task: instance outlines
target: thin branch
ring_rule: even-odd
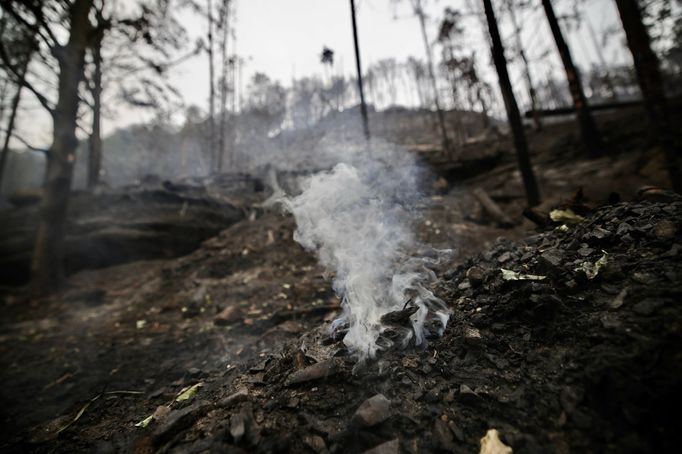
[[[31,91],[41,104],[51,115],[54,111],[47,98],[40,93],[26,80],[25,76],[23,77],[18,69],[12,65],[6,52],[4,44],[0,42],[0,59],[5,66],[11,71],[16,79],[17,83]]]
[[[1,4],[2,9],[12,16],[15,20],[23,25],[30,30],[32,30],[37,34],[50,46],[57,44],[58,42],[45,22],[43,18],[40,18],[34,14],[37,23],[33,24],[29,22],[15,10],[10,6],[12,2],[7,0],[3,0]],[[44,27],[47,32],[48,36],[45,36],[41,31],[38,23]]]
[[[44,153],[46,155],[50,154],[48,149],[40,148],[39,148],[32,145],[15,132],[12,132],[11,137],[23,144],[26,148],[32,151]],[[5,134],[7,132],[6,127],[4,130]]]

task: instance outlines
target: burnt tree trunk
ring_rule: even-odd
[[[515,6],[511,0],[508,4],[508,8],[514,30],[515,42],[518,54],[521,59],[523,66],[523,71],[526,82],[531,105],[531,109],[534,113],[538,109],[538,105],[535,87],[531,75],[529,62],[524,49],[521,36],[521,29],[517,21]],[[537,130],[542,130],[542,123],[538,115],[534,115],[533,120]]]
[[[228,81],[227,82],[229,60],[228,55],[229,19],[229,10],[230,4],[229,0],[223,0],[221,14],[220,23],[222,26],[222,33],[220,45],[221,49],[221,66],[220,89],[220,111],[218,143],[218,156],[217,169],[220,173],[223,169],[224,161],[224,157],[226,150],[226,132],[227,110],[227,103]]]
[[[358,36],[356,18],[355,0],[350,0],[352,24],[354,43],[355,59],[357,75],[358,90],[360,98],[360,105],[363,124],[363,130],[366,141],[370,139],[370,134],[367,109],[365,100],[362,70]]]
[[[87,185],[88,189],[92,189],[98,184],[101,171],[102,155],[101,120],[102,69],[102,62],[101,49],[103,37],[103,30],[98,30],[91,47],[94,66],[94,71],[92,81],[92,95],[93,99],[92,118],[92,127],[91,134],[89,138],[89,154],[87,178]]]
[[[657,137],[665,153],[670,177],[673,189],[678,193],[682,193],[682,176],[680,172],[680,161],[682,157],[682,151],[673,136],[669,112],[663,86],[658,59],[651,47],[649,34],[642,20],[642,14],[636,0],[615,0],[626,35],[628,46],[633,56],[634,63],[643,99],[651,124],[654,133]]]
[[[580,131],[582,141],[588,152],[593,157],[601,156],[603,146],[594,120],[589,110],[586,98],[583,89],[579,74],[574,64],[570,50],[565,40],[552,5],[551,0],[542,0],[542,4],[553,36],[564,67],[569,88],[575,109]]]
[[[540,194],[530,160],[527,142],[520,113],[512,88],[508,73],[506,60],[491,0],[483,0],[486,19],[492,43],[492,57],[498,75],[500,87],[502,94],[511,130],[527,198],[528,206],[532,207],[540,204]]]
[[[430,45],[427,36],[424,11],[421,4],[421,0],[413,0],[413,6],[415,14],[417,15],[420,23],[422,37],[424,44],[426,53],[428,73],[434,96],[434,102],[436,109],[439,125],[441,132],[444,152],[448,154],[451,150],[451,146],[446,129],[444,113],[440,105],[437,83],[435,75],[432,53]]]
[[[67,44],[53,49],[59,64],[58,89],[58,102],[52,111],[53,127],[53,141],[48,152],[46,176],[40,210],[40,216],[31,265],[33,287],[36,292],[43,293],[57,289],[63,281],[64,234],[69,195],[78,141],[76,136],[77,114],[79,103],[79,85],[83,77],[84,69],[84,58],[91,29],[88,17],[94,0],[74,0],[69,9],[69,38]]]
[[[0,191],[2,187],[3,177],[9,154],[9,145],[14,129],[18,109],[20,102],[24,81],[30,60],[30,55],[27,55],[20,69],[19,79],[17,82],[16,91],[12,99],[9,116],[5,133],[2,150],[0,156]]]
[[[207,8],[208,18],[208,47],[207,51],[209,60],[209,116],[208,120],[209,124],[209,153],[211,165],[211,172],[216,172],[218,165],[218,158],[216,154],[215,133],[215,90],[214,59],[213,8],[212,1],[208,0]]]

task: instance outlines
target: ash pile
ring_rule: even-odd
[[[329,337],[327,325],[308,333],[251,368],[208,379],[202,400],[189,401],[140,437],[138,445],[171,452],[313,452],[320,453],[512,452],[673,452],[676,429],[682,426],[682,417],[675,403],[682,385],[682,225],[682,201],[674,198],[665,202],[642,201],[605,206],[578,220],[531,236],[522,242],[497,241],[488,251],[450,270],[443,270],[435,292],[454,312],[442,337],[431,339],[424,346],[380,351],[375,359],[359,367],[346,353],[342,342]]]

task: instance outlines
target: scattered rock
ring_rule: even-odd
[[[321,454],[327,452],[327,447],[325,442],[323,438],[318,435],[309,435],[304,438],[304,443],[309,447],[316,453]]]
[[[226,397],[219,402],[219,406],[228,407],[233,405],[244,401],[248,399],[249,395],[248,390],[243,387],[232,394]]]
[[[485,271],[481,268],[476,266],[472,266],[467,270],[466,275],[470,282],[474,286],[478,286],[482,284],[485,278]]]
[[[351,426],[364,427],[372,427],[384,421],[390,417],[390,400],[380,393],[363,402],[352,417],[351,422]]]
[[[450,429],[446,423],[441,420],[442,419],[437,418],[434,423],[433,434],[434,440],[433,438],[434,446],[436,449],[445,451],[449,452],[453,452],[456,448],[456,447],[453,435]]]
[[[336,361],[332,359],[320,362],[319,362],[300,370],[295,371],[288,376],[285,382],[285,387],[328,377],[336,373],[338,369]]]
[[[633,311],[640,315],[647,316],[651,315],[660,308],[665,305],[666,301],[662,299],[652,298],[647,298],[633,305]]]
[[[214,317],[214,324],[217,326],[226,326],[236,322],[239,318],[237,311],[235,306],[228,306],[219,313],[219,314]]]
[[[399,439],[395,439],[390,441],[383,443],[371,449],[364,451],[364,454],[398,454],[400,449]]]

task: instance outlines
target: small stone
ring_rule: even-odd
[[[240,402],[247,400],[249,396],[247,389],[241,388],[234,393],[225,398],[220,401],[219,406],[227,407]]]
[[[652,314],[661,307],[665,305],[666,301],[662,299],[648,298],[639,302],[633,306],[633,311],[640,315],[647,316]]]
[[[471,284],[470,284],[469,280],[465,280],[459,284],[458,287],[459,290],[465,290],[471,288]]]
[[[485,277],[485,273],[483,269],[477,266],[472,266],[467,270],[466,275],[470,282],[474,286],[478,286],[483,283]]]
[[[643,272],[635,272],[637,273],[633,273],[632,278],[635,282],[646,285],[653,283],[655,280],[655,276],[649,273]]]
[[[511,259],[511,253],[507,251],[500,255],[497,260],[500,263],[504,263]]]
[[[633,227],[629,224],[626,222],[622,222],[618,227],[616,231],[616,235],[622,236],[627,234],[633,231]]]
[[[623,288],[618,294],[609,304],[610,309],[617,309],[622,306],[625,300],[628,290],[627,288]]]
[[[554,249],[543,252],[538,259],[539,264],[543,270],[551,270],[556,269],[560,267],[563,261],[563,255],[561,251]]]
[[[364,451],[363,454],[398,454],[400,449],[400,444],[398,438],[390,441],[383,443],[371,449]]]
[[[672,222],[668,220],[665,220],[658,222],[654,228],[654,232],[657,238],[664,240],[667,240],[673,238],[677,232],[677,226]]]
[[[327,360],[312,365],[300,370],[298,370],[290,374],[285,381],[285,386],[289,386],[328,377],[336,373],[338,369],[336,361],[332,360]]]
[[[238,315],[235,306],[228,306],[219,313],[219,314],[214,317],[214,324],[217,326],[226,326],[234,322],[238,319]]]
[[[453,435],[448,426],[445,422],[440,419],[436,419],[434,423],[433,434],[434,440],[433,438],[434,446],[436,449],[448,452],[453,452],[456,448]]]
[[[361,427],[372,427],[384,421],[390,417],[390,400],[386,398],[383,394],[378,394],[363,402],[358,408],[351,420],[351,425]]]
[[[309,447],[315,452],[319,454],[323,453],[327,451],[327,447],[323,438],[317,435],[309,435],[304,437],[304,443]]]
[[[578,250],[578,254],[583,257],[587,257],[591,255],[594,251],[594,249],[587,247],[583,247]]]

